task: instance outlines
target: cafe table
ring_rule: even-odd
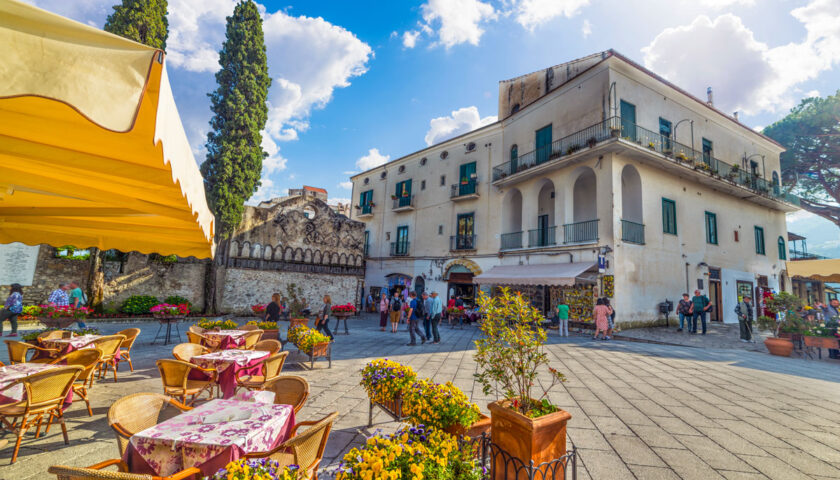
[[[217,372],[217,381],[223,398],[229,398],[234,395],[237,385],[236,378],[245,375],[260,375],[262,366],[261,362],[271,354],[267,351],[245,350],[219,350],[219,351],[192,357],[189,362],[204,368],[214,368]],[[195,370],[191,375],[203,375],[202,379],[206,378],[205,373]]]
[[[59,356],[64,355],[80,348],[93,348],[95,347],[91,342],[103,336],[99,335],[87,334],[66,339],[55,339],[41,340],[40,343],[47,348],[50,348],[59,350]]]
[[[234,349],[242,346],[245,342],[245,336],[252,331],[232,330],[222,330],[218,331],[205,331],[202,335],[219,343],[218,350]]]
[[[166,476],[191,467],[199,468],[206,475],[212,475],[230,462],[238,459],[249,453],[269,451],[288,439],[295,422],[294,411],[292,405],[258,403],[228,399],[215,399],[133,435],[130,439],[123,458],[132,473]]]
[[[7,390],[2,390],[18,379],[26,377],[30,375],[59,367],[58,365],[54,365],[42,363],[19,363],[17,364],[0,367],[0,405],[18,402],[24,399],[25,392],[23,384],[21,383]],[[68,393],[61,410],[65,410],[72,404],[73,396],[73,391],[71,387]]]

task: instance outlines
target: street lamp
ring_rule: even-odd
[[[693,124],[693,120],[685,118],[676,123],[673,129],[673,138],[676,143],[678,137],[676,136],[677,128],[680,124],[687,121],[690,123],[691,131],[691,141],[692,155],[695,156],[694,139]]]

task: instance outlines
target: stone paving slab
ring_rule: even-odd
[[[840,410],[837,401],[840,390],[840,363],[776,357],[742,348],[701,348],[618,341],[594,341],[584,336],[561,338],[551,334],[548,349],[552,365],[567,375],[568,381],[554,390],[550,398],[572,414],[568,432],[569,442],[579,448],[579,479],[692,479],[840,478]],[[368,315],[350,320],[351,336],[338,336],[333,351],[333,369],[320,360],[312,370],[296,363],[292,354],[283,370],[309,379],[312,393],[298,420],[312,420],[338,410],[340,414],[328,444],[323,465],[334,468],[341,456],[375,430],[393,431],[399,426],[381,411],[374,411],[374,428],[368,428],[368,401],[359,384],[360,370],[370,359],[386,357],[411,365],[418,373],[439,382],[454,381],[487,413],[486,405],[491,401],[474,381],[473,341],[479,333],[474,326],[461,330],[442,327],[442,344],[409,347],[404,326],[398,334],[378,331],[378,319]],[[96,384],[90,394],[94,415],[89,417],[82,403],[75,404],[66,412],[71,444],[65,446],[56,427],[36,441],[31,433],[25,437],[17,463],[10,466],[11,445],[0,450],[0,479],[47,479],[46,470],[50,464],[84,466],[117,456],[116,442],[105,418],[109,405],[122,396],[140,391],[162,391],[154,360],[171,357],[172,346],[148,345],[158,327],[157,323],[97,324],[106,334],[137,325],[143,332],[133,351],[135,373],[121,366],[119,383],[107,379]],[[7,432],[2,438],[14,440]],[[0,360],[7,361],[5,350]]]

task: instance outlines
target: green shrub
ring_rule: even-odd
[[[127,314],[136,315],[149,314],[152,307],[161,303],[156,297],[148,295],[134,295],[124,301],[121,307],[121,311]]]
[[[189,300],[184,297],[176,295],[169,295],[164,301],[164,303],[172,305],[177,305],[186,304],[192,310],[192,304]]]

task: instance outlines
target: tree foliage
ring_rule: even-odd
[[[113,6],[114,12],[108,16],[104,28],[107,31],[152,47],[165,50],[168,35],[167,0],[122,0],[122,4]]]
[[[201,167],[209,204],[216,217],[219,235],[222,239],[229,238],[241,221],[245,201],[253,195],[259,186],[263,160],[267,155],[262,148],[262,132],[267,119],[266,97],[270,83],[262,23],[256,3],[246,0],[237,4],[232,15],[227,17],[226,38],[219,56],[220,69],[216,74],[217,88],[210,96],[214,115],[210,122],[212,130],[208,135],[206,160]]]
[[[804,99],[799,105],[793,108],[788,116],[764,129],[764,134],[776,140],[788,149],[781,156],[783,180],[793,186],[802,199],[802,207],[833,222],[840,228],[840,90],[835,95],[824,98],[814,97]]]

